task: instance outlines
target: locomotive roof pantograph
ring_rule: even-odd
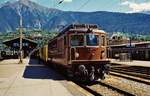
[[[98,25],[94,24],[72,24],[68,26],[63,28],[61,32],[60,30],[60,33],[55,37],[48,42],[50,42],[54,40],[58,37],[64,34],[66,34],[70,32],[79,32],[92,33],[92,32],[106,34],[106,32],[100,28],[99,29]]]
[[[99,25],[93,24],[72,24],[68,26],[63,29],[62,30],[59,34],[58,36],[59,36],[66,33],[67,32],[71,32],[69,31],[74,32],[74,31],[78,32],[82,31],[83,32],[87,32],[92,31],[97,32],[106,33],[97,26]]]

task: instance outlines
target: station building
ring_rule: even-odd
[[[150,62],[150,41],[148,41],[146,42],[130,43],[121,44],[113,45],[109,45],[108,50],[108,57],[113,58],[117,58],[115,59],[119,58],[123,58],[125,59],[125,58],[129,59],[138,60],[149,60]]]
[[[6,50],[5,48],[1,54],[4,56],[4,55],[7,56],[7,55],[11,57],[9,58],[18,58],[19,54],[20,44],[20,37],[18,37],[8,40],[4,41],[3,44],[4,44],[8,47],[7,48]],[[22,44],[23,56],[25,57],[29,55],[29,53],[37,47],[37,43],[33,40],[23,37],[22,40]]]
[[[132,40],[132,39],[128,37],[123,35],[124,34],[119,33],[115,33],[109,38],[108,43],[108,49],[107,53],[108,52],[107,56],[110,58],[113,58],[123,60],[133,60],[131,59],[136,60],[150,60],[150,41],[143,41],[145,42],[138,40]]]

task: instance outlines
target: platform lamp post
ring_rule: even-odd
[[[23,30],[23,26],[22,22],[23,24],[22,20],[23,22],[22,17],[20,10],[18,13],[19,17],[19,27],[20,37],[19,35],[20,39],[20,43],[19,54],[20,52],[19,57],[19,64],[22,64],[23,62],[23,58],[22,47],[22,43],[23,33],[22,35]]]
[[[132,35],[130,30],[129,44],[130,48],[130,62],[132,59],[132,48],[131,50],[132,46]]]
[[[131,62],[132,58],[132,48],[131,50],[132,46],[132,32],[130,30],[129,35],[129,46],[128,44],[129,50],[129,59]],[[128,28],[127,31],[128,33]]]
[[[132,38],[131,38],[131,31],[130,32],[128,31],[128,28],[126,27],[122,29],[122,32],[127,32],[128,33],[128,36],[127,37],[129,38],[129,41],[127,40],[128,43],[127,44],[126,46],[129,50],[128,50],[128,56],[127,57],[128,57],[128,60],[130,60],[131,61],[132,58],[132,49],[131,49],[132,48],[132,42],[131,41]],[[129,32],[129,33],[128,33]]]

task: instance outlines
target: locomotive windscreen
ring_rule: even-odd
[[[86,37],[87,46],[98,46],[99,44],[99,42],[98,35],[92,34],[87,34]]]
[[[99,36],[94,34],[88,34],[84,35],[71,35],[71,46],[99,46]],[[86,38],[86,40],[83,39]]]
[[[71,46],[84,46],[84,36],[82,35],[72,35],[71,38]]]

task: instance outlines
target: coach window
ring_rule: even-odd
[[[71,38],[71,46],[83,46],[84,44],[84,36],[82,35],[72,35]]]
[[[56,49],[57,47],[57,40],[52,41],[50,44],[49,42],[50,45],[48,46],[52,49]]]
[[[102,36],[101,39],[102,46],[105,46],[105,36]]]

